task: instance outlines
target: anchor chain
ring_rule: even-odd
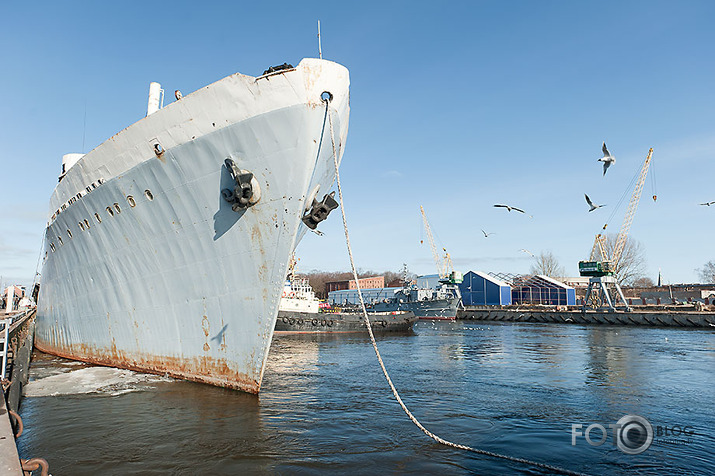
[[[8,414],[14,418],[18,427],[17,432],[14,436],[18,438],[22,435],[24,428],[23,422],[19,414],[12,410],[8,410]]]
[[[41,471],[41,476],[49,476],[49,463],[45,459],[41,458],[34,458],[30,459],[21,459],[21,464],[22,470],[25,476],[31,476],[35,470],[40,469]]]

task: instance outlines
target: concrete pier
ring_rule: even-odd
[[[635,309],[630,312],[620,311],[613,312],[573,309],[564,310],[526,307],[522,308],[467,308],[459,311],[457,318],[482,321],[552,323],[591,325],[613,325],[636,326],[707,328],[715,331],[715,312],[697,311],[680,311],[664,309],[653,310],[641,309]]]
[[[0,474],[11,476],[22,476],[23,472],[17,449],[12,422],[7,408],[17,412],[22,388],[27,382],[29,365],[31,354],[35,310],[15,314],[9,330],[12,344],[7,350],[10,357],[8,367],[11,371],[6,375],[10,383],[0,402]]]
[[[16,445],[14,435],[4,397],[0,403],[0,473],[4,475],[13,476],[22,476],[23,473],[21,468],[19,456]]]

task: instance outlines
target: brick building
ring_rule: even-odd
[[[358,289],[354,280],[345,280],[339,281],[327,282],[325,285],[326,295],[333,291],[352,289]],[[385,288],[384,280],[384,276],[375,276],[373,277],[359,278],[360,289],[364,289]]]

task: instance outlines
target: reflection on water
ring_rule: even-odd
[[[393,399],[381,373],[368,338],[361,335],[321,336],[277,336],[273,341],[260,397],[162,377],[88,366],[36,353],[31,370],[33,381],[20,410],[27,429],[18,441],[21,457],[45,457],[55,475],[81,475],[337,473],[371,474],[376,472],[465,474],[544,473],[521,465],[460,452],[431,442],[409,421]],[[715,473],[712,404],[715,399],[715,333],[710,331],[470,322],[422,322],[417,323],[414,334],[379,336],[379,346],[389,372],[409,408],[432,431],[452,441],[594,474]],[[614,423],[625,414],[643,415],[655,426],[690,426],[697,430],[689,442],[677,446],[658,440],[641,455],[626,455],[615,448],[611,438],[602,447],[589,446],[583,438],[571,446],[571,424]]]

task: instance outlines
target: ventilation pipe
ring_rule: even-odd
[[[147,111],[147,116],[159,110],[162,106],[163,101],[164,91],[161,87],[160,83],[155,82],[151,82],[150,84]]]
[[[62,160],[62,170],[59,178],[60,182],[62,179],[72,166],[73,166],[86,154],[78,153],[72,153],[63,155]]]

